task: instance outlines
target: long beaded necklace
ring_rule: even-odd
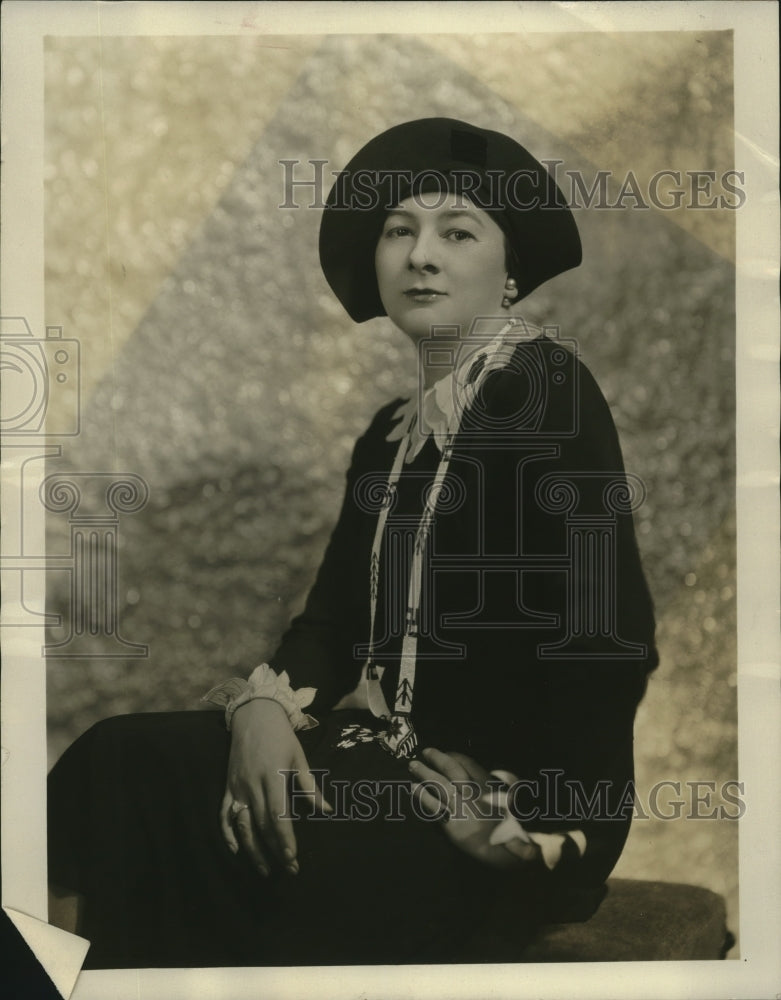
[[[394,500],[406,453],[417,424],[417,412],[413,413],[402,436],[388,477],[383,504],[379,513],[371,554],[369,580],[370,606],[370,632],[365,670],[368,704],[375,717],[388,719],[387,729],[381,734],[380,742],[393,756],[406,758],[414,755],[418,742],[411,718],[415,679],[420,612],[423,565],[439,498],[452,456],[454,440],[459,428],[462,414],[474,399],[474,390],[455,409],[443,445],[440,459],[431,488],[427,490],[424,509],[416,532],[409,582],[404,636],[402,642],[400,669],[393,711],[389,709],[380,684],[380,677],[374,659],[374,639],[379,580],[380,553],[388,514]],[[518,320],[512,320],[477,358],[478,370],[486,370],[494,357],[502,348],[506,335]]]

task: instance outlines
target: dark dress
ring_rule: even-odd
[[[587,844],[583,857],[569,837],[553,871],[540,862],[498,872],[467,857],[410,807],[406,762],[393,759],[375,742],[340,749],[342,730],[351,723],[377,728],[377,720],[362,710],[331,710],[358,681],[369,633],[369,559],[378,510],[376,486],[385,482],[398,444],[387,441],[399,401],[381,410],[355,447],[342,510],[303,614],[295,619],[270,664],[289,673],[292,686],[318,689],[310,711],[321,725],[298,734],[337,817],[296,821],[301,873],[263,879],[224,845],[217,822],[230,743],[220,712],[151,713],[105,720],[76,741],[51,772],[49,791],[50,880],[86,896],[84,934],[93,942],[85,967],[339,964],[517,961],[540,922],[587,918],[598,905],[627,835],[632,814],[633,720],[649,671],[656,666],[653,612],[636,545],[619,443],[609,409],[588,370],[559,344],[543,338],[517,345],[509,365],[484,377],[475,405],[462,419],[427,553],[412,717],[422,745],[466,753],[488,769],[505,769],[527,782],[514,804],[527,831],[583,831]],[[383,540],[375,641],[386,701],[392,706],[399,668],[412,540],[440,455],[430,438],[413,462],[404,467]]]

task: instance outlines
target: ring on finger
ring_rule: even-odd
[[[248,804],[237,801],[233,801],[230,807],[231,818],[235,820],[241,812],[250,808]]]

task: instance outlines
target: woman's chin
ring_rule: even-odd
[[[434,336],[434,330],[438,327],[447,327],[450,332],[459,325],[450,317],[445,317],[437,314],[437,310],[421,310],[411,314],[407,313],[403,315],[391,316],[392,321],[409,339],[416,343]]]

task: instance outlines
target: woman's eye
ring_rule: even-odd
[[[407,226],[393,226],[386,230],[385,236],[391,238],[409,235],[412,231]]]
[[[458,229],[449,231],[446,235],[447,238],[457,242],[462,242],[474,239],[474,235],[465,230]]]

